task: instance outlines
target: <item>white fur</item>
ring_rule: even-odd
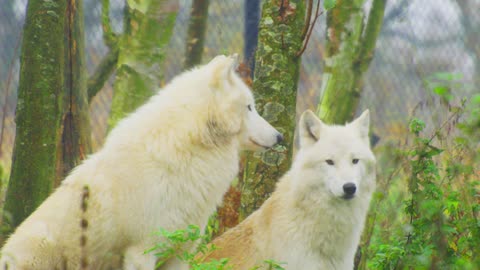
[[[88,158],[71,173],[57,190],[29,217],[21,224],[3,247],[0,269],[37,269],[78,269],[81,257],[80,238],[81,234],[80,221],[82,215],[80,207],[83,186],[89,186],[90,196],[85,215],[88,221],[86,253],[90,269],[109,269],[123,264],[123,269],[154,269],[156,259],[153,253],[143,254],[162,239],[152,233],[161,228],[169,230],[185,229],[189,224],[196,224],[203,228],[238,171],[239,151],[243,148],[256,149],[270,147],[277,143],[279,133],[256,113],[252,94],[248,88],[234,72],[235,57],[218,56],[208,64],[179,75],[147,103],[119,123],[110,133],[102,149]],[[181,269],[173,262],[161,269]],[[120,255],[124,255],[124,260],[120,263]]]
[[[285,268],[289,270],[352,270],[355,254],[364,225],[372,194],[375,188],[375,158],[370,148],[368,138],[369,120],[368,111],[364,112],[357,120],[344,126],[330,126],[323,123],[309,110],[302,115],[300,122],[300,141],[301,147],[289,172],[280,180],[274,193],[260,208],[239,225],[218,238],[212,243],[218,248],[205,258],[229,258],[233,269],[250,269],[254,266],[262,264],[263,260],[270,259],[287,263]],[[348,182],[357,185],[353,198],[347,198],[342,186]],[[358,159],[358,163],[353,164],[352,159]],[[331,160],[334,165],[329,165],[326,160]]]

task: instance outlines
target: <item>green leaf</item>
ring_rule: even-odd
[[[478,95],[474,95],[472,98],[472,102],[478,104],[480,104],[480,94],[476,94]]]
[[[272,25],[273,23],[273,19],[270,17],[266,17],[264,20],[264,25]]]
[[[411,120],[409,126],[410,132],[414,133],[418,135],[420,131],[421,132],[424,129],[426,125],[425,124],[422,120],[415,118]]]
[[[445,95],[449,93],[448,88],[445,86],[438,86],[433,89],[433,91],[434,93],[441,96]]]
[[[324,3],[324,7],[326,11],[327,9],[327,11],[335,7],[336,3],[336,0],[325,0]]]

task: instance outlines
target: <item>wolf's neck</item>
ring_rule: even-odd
[[[286,192],[287,189],[293,190],[288,183],[282,183],[282,193],[283,199],[279,200],[282,204],[281,208],[288,213],[286,222],[296,229],[289,232],[291,234],[289,238],[301,240],[307,249],[317,253],[321,253],[328,256],[342,258],[345,256],[344,251],[348,250],[353,253],[359,241],[363,228],[368,207],[368,200],[364,198],[356,198],[351,201],[344,201],[318,194],[313,189],[308,196],[305,191],[297,190],[295,194]]]

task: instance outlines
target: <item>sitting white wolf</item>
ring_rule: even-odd
[[[30,216],[21,224],[3,247],[0,268],[9,270],[22,269],[48,270],[57,269],[79,269],[81,259],[87,259],[87,269],[112,269],[121,254],[124,258],[122,263],[124,269],[155,269],[156,259],[152,252],[144,255],[144,251],[152,247],[161,240],[152,233],[160,228],[172,231],[185,228],[190,224],[196,224],[203,228],[221,200],[230,183],[238,172],[239,153],[242,148],[258,149],[271,147],[281,140],[281,135],[256,112],[252,93],[234,71],[236,57],[218,56],[206,65],[186,72],[178,76],[147,103],[119,123],[110,133],[102,149],[88,158],[71,173],[57,190]],[[84,215],[89,224],[86,230],[86,245],[81,249],[81,198],[84,185],[89,187],[88,207]],[[175,261],[170,261],[161,269],[180,269],[184,266]]]
[[[310,111],[305,111],[302,116],[299,124],[300,148],[290,171],[280,180],[274,193],[260,208],[240,224],[213,241],[217,249],[205,256],[205,260],[225,258],[230,258],[229,264],[235,269],[250,269],[268,259],[286,263],[285,269],[294,270],[352,270],[356,251],[364,225],[372,194],[375,188],[375,158],[370,148],[368,135],[369,127],[369,114],[366,110],[357,120],[344,126],[329,126],[324,124]]]

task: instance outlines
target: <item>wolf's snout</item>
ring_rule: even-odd
[[[284,139],[282,134],[278,133],[277,132],[276,139],[277,139],[276,144],[277,144],[283,141],[283,139]]]
[[[343,188],[345,195],[346,198],[352,198],[356,191],[356,186],[355,184],[350,182],[343,185]]]

